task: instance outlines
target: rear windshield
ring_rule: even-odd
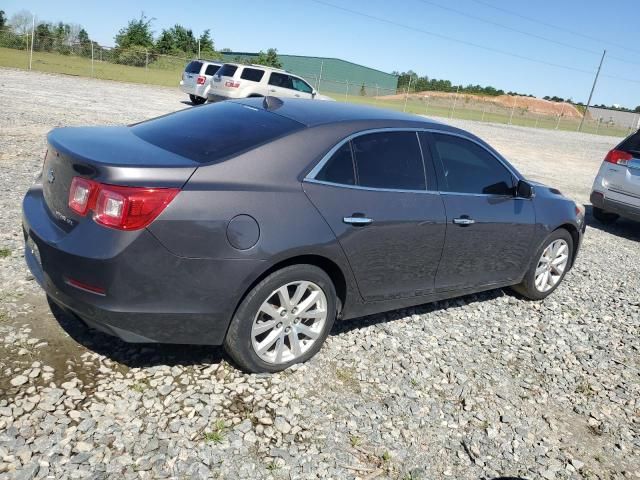
[[[640,131],[639,131],[629,137],[620,145],[619,149],[633,154],[640,154]]]
[[[185,71],[187,73],[191,73],[195,74],[196,73],[200,73],[201,68],[202,66],[202,62],[196,61],[192,61],[186,66]]]
[[[220,66],[218,65],[210,64],[206,67],[205,74],[206,75],[212,76],[219,70]]]
[[[218,70],[217,75],[222,76],[233,77],[238,67],[234,65],[225,64]]]
[[[133,125],[131,129],[132,133],[143,140],[169,151],[201,163],[213,163],[254,148],[289,133],[304,128],[302,124],[285,117],[259,109],[227,101],[209,105],[187,109]]]

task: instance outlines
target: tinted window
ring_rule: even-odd
[[[355,185],[355,178],[353,162],[350,143],[346,142],[327,162],[321,171],[314,177],[319,180],[335,183],[349,185]]]
[[[196,61],[192,61],[186,66],[185,71],[186,73],[199,74],[202,66],[202,62]]]
[[[206,67],[205,74],[211,76],[215,74],[220,68],[220,67],[221,66],[217,65],[210,64]]]
[[[312,89],[307,83],[302,80],[295,77],[291,77],[293,88],[294,89],[301,92],[308,93],[312,93]]]
[[[245,67],[242,72],[240,78],[243,79],[258,82],[261,80],[264,74],[264,71],[259,69],[247,68]]]
[[[218,70],[217,75],[222,76],[233,77],[238,67],[234,65],[225,64]]]
[[[132,133],[142,139],[159,147],[182,156],[204,163],[214,162],[255,147],[302,128],[303,125],[280,115],[230,102],[221,102],[212,105],[187,109],[137,124],[131,127]]]
[[[426,190],[424,168],[419,143],[415,132],[384,132],[363,135],[352,140],[352,147],[354,151],[358,185],[368,187],[410,190]]]
[[[289,75],[273,72],[272,72],[269,79],[269,85],[283,88],[287,88],[292,89],[293,87],[291,79]]]
[[[620,146],[620,150],[622,150],[632,154],[636,155],[640,153],[640,132],[636,132],[636,133],[627,138]]]
[[[444,185],[440,185],[440,190],[461,193],[507,195],[513,194],[513,178],[509,171],[495,157],[482,147],[473,142],[451,135],[433,134],[435,151],[440,158],[442,164],[444,177]]]

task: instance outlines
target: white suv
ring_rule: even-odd
[[[210,80],[223,64],[218,62],[202,60],[192,60],[185,68],[179,85],[181,90],[189,96],[192,103],[198,105],[206,102],[208,93],[210,88]]]
[[[220,68],[210,81],[210,87],[207,98],[211,102],[232,99],[269,96],[324,100],[332,100],[331,98],[318,94],[304,79],[280,69],[258,65],[247,65],[226,63]]]
[[[595,179],[590,199],[593,206],[593,216],[602,223],[607,224],[615,222],[620,216],[630,219],[640,221],[640,130],[627,138],[607,154]]]

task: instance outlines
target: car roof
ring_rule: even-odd
[[[284,98],[267,97],[263,98],[249,98],[231,101],[256,108],[263,109],[296,121],[308,127],[337,122],[370,122],[391,121],[397,124],[403,122],[414,127],[417,122],[423,127],[446,128],[444,124],[415,115],[392,110],[354,104],[330,101]],[[271,101],[271,105],[266,104]]]
[[[268,66],[257,64],[248,64],[233,62],[225,62],[224,65],[230,65],[235,66],[239,68],[247,67],[254,68],[258,68],[271,71],[289,73],[285,69]]]

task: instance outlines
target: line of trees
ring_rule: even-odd
[[[456,92],[494,96],[504,95],[506,91],[491,86],[471,85],[455,85],[450,80],[431,78],[427,76],[420,76],[412,70],[404,72],[395,71],[391,73],[398,76],[398,90],[405,91],[409,88],[409,92],[433,91],[448,92]],[[507,92],[510,94],[518,94],[514,92]]]

